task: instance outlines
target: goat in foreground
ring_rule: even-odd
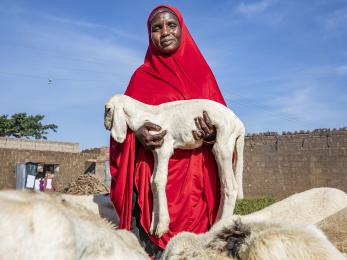
[[[24,259],[63,259],[70,260],[81,259],[85,260],[106,259],[150,259],[140,245],[137,239],[131,232],[124,230],[116,230],[114,226],[102,218],[85,207],[80,205],[78,199],[73,202],[69,202],[64,198],[71,198],[71,196],[60,196],[53,194],[47,194],[39,192],[18,191],[11,190],[0,192],[0,251],[1,259],[11,259],[15,260]]]
[[[80,205],[91,211],[95,214],[105,219],[113,224],[117,226],[119,225],[119,217],[110,198],[110,193],[100,194],[81,195],[69,194],[65,194],[63,193],[58,195],[67,202]]]
[[[243,221],[261,222],[270,221],[278,222],[276,221],[287,222],[294,225],[302,225],[315,224],[345,208],[347,208],[347,194],[343,191],[335,188],[325,187],[318,188],[314,188],[298,193],[292,195],[260,210],[246,215],[235,215],[231,218],[222,220],[217,222],[211,227],[210,231],[231,225],[235,220],[239,218]]]
[[[165,103],[157,106],[147,105],[129,97],[124,95],[115,95],[109,99],[105,105],[105,113],[104,122],[106,129],[110,130],[114,140],[120,143],[124,142],[128,126],[134,133],[147,121],[154,123],[160,126],[163,130],[167,130],[167,134],[164,137],[163,145],[159,148],[153,150],[154,158],[154,170],[151,180],[151,187],[153,195],[153,208],[150,232],[156,234],[159,238],[168,231],[170,221],[167,204],[165,189],[167,181],[168,163],[169,159],[173,153],[175,148],[182,149],[194,149],[202,146],[203,141],[194,139],[192,131],[197,129],[194,122],[194,118],[199,117],[205,110],[211,118],[212,124],[216,127],[217,133],[216,140],[213,146],[212,150],[218,166],[218,170],[221,187],[221,201],[219,207],[217,218],[222,219],[227,218],[232,216],[235,207],[236,197],[243,198],[242,183],[243,155],[245,128],[243,124],[235,114],[228,108],[214,101],[202,99],[186,100]],[[232,165],[232,157],[234,150],[236,146],[237,159],[236,164],[235,177]]]
[[[237,220],[231,224],[220,229],[208,232],[200,235],[187,232],[182,232],[171,239],[166,248],[162,257],[163,260],[176,260],[191,259],[208,260],[212,259],[223,260],[231,259],[246,260],[288,260],[286,259],[304,260],[338,260],[347,259],[333,245],[318,228],[312,225],[302,226],[294,226],[288,223],[282,222],[245,222]]]

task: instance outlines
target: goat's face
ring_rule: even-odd
[[[117,102],[111,98],[105,105],[104,121],[104,125],[106,129],[111,131],[111,135],[115,141],[119,143],[123,143],[126,137],[127,130],[126,117],[122,106]]]

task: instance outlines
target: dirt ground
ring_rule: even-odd
[[[347,255],[347,207],[343,209],[316,224],[326,235],[331,242],[342,252]]]

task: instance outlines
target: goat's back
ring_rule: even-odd
[[[117,258],[142,259],[148,259],[147,255],[136,240],[131,238],[134,235],[130,233],[125,238],[122,230],[120,233],[108,222],[79,204],[67,202],[61,196],[49,195],[39,192],[11,191],[0,191],[0,226],[1,230],[0,241],[0,251],[1,255],[8,259],[113,259]]]
[[[294,224],[314,224],[320,221],[346,207],[347,207],[347,195],[344,191],[333,188],[325,187],[313,188],[303,192],[292,195],[261,210],[243,217],[243,218],[253,220],[259,219],[261,220],[284,221]]]
[[[300,259],[315,260],[346,259],[332,244],[319,229],[312,225],[304,226],[292,226],[287,223],[255,223],[250,225],[251,235],[245,239],[244,243],[241,247],[239,254],[241,259],[256,260],[281,259]]]
[[[343,255],[329,242],[321,231],[312,225],[308,226],[298,226],[283,222],[253,222],[245,223],[236,221],[220,230],[210,231],[206,233],[197,235],[192,233],[184,232],[177,235],[171,239],[165,250],[163,259],[173,259],[177,260],[190,259],[230,259],[251,260],[288,259],[326,260],[335,259],[345,259]]]
[[[192,131],[197,129],[194,119],[203,116],[203,111],[207,112],[212,124],[216,127],[218,133],[222,134],[227,133],[237,136],[244,135],[245,131],[244,126],[240,119],[236,116],[234,112],[227,107],[217,102],[205,99],[194,99],[192,100],[183,100],[164,103],[160,105],[152,107],[156,116],[153,119],[154,123],[158,124],[164,129],[170,129],[170,133],[176,141],[182,139],[186,143],[195,143],[194,139],[192,135]]]

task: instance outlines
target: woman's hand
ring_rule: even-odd
[[[136,132],[135,134],[137,138],[147,151],[148,150],[153,150],[156,148],[161,147],[164,141],[164,136],[166,135],[167,131],[165,130],[157,134],[152,134],[148,132],[153,131],[160,131],[161,127],[153,123],[149,122],[145,122]]]
[[[205,141],[215,141],[216,137],[216,129],[214,125],[212,124],[207,112],[205,111],[203,111],[203,117],[198,117],[193,120],[195,120],[195,124],[198,129],[198,131],[193,130],[192,132],[194,139],[199,140],[203,139]]]

